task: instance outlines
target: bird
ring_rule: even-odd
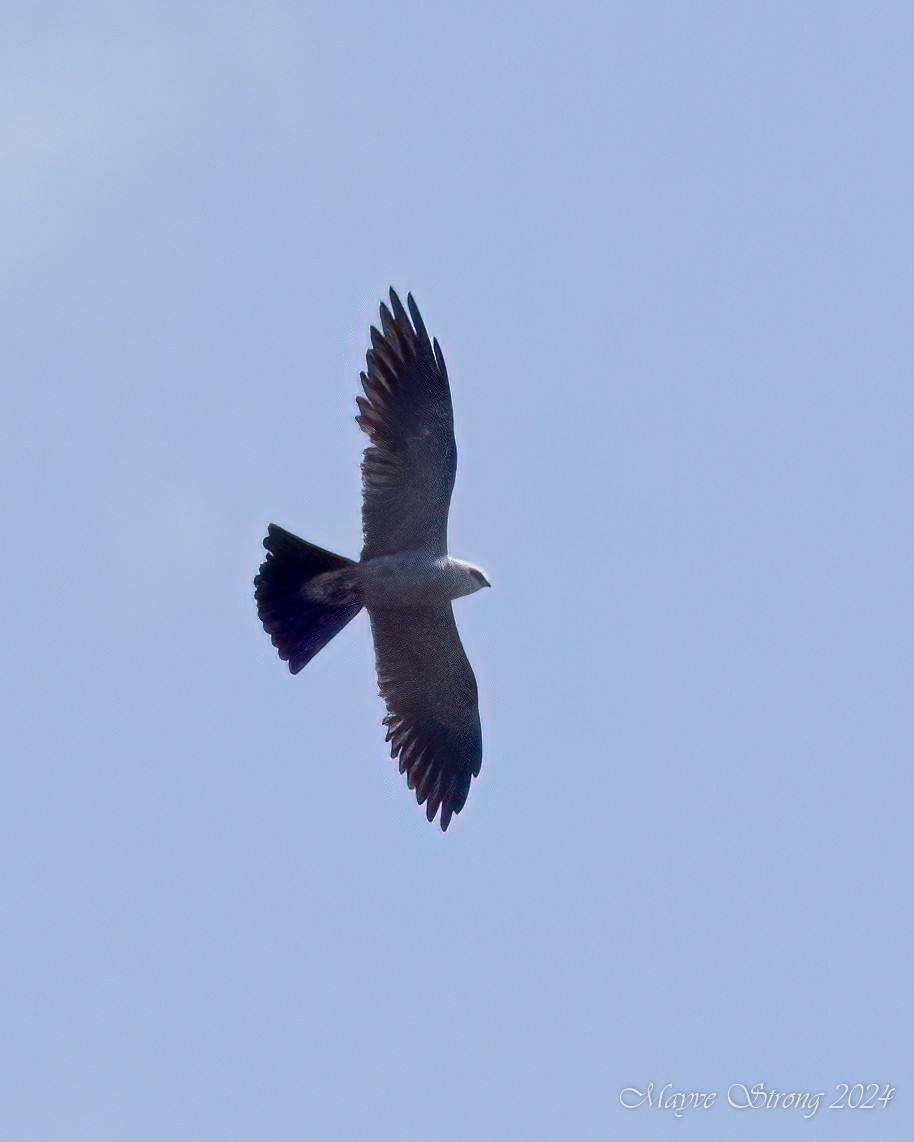
[[[431,340],[412,294],[407,295],[407,310],[391,286],[389,307],[381,301],[379,329],[372,324],[356,421],[369,439],[361,461],[363,543],[358,562],[325,550],[272,523],[262,543],[267,553],[254,580],[257,614],[274,647],[295,675],[365,607],[373,638],[378,689],[386,707],[386,742],[430,823],[438,813],[442,832],[465,806],[473,779],[479,776],[482,762],[482,737],[477,682],[456,627],[452,601],[492,586],[483,569],[448,554],[447,523],[457,464],[452,397],[445,360],[437,338]]]

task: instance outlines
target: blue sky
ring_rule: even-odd
[[[910,1138],[914,1079],[910,1047],[912,408],[912,7],[901,3],[664,3],[295,5],[33,4],[7,17],[2,44],[2,266],[4,577],[2,830],[3,994],[0,1136],[18,1140],[630,1139]],[[356,382],[377,304],[389,285],[413,292],[448,358],[461,458],[451,520],[452,551],[487,568],[495,587],[455,606],[480,686],[486,760],[466,808],[445,836],[428,825],[385,752],[368,626],[362,615],[297,678],[289,677],[254,618],[251,582],[270,520],[349,556],[360,547]],[[731,1083],[838,1095],[840,1082],[896,1086],[887,1110],[737,1111],[725,1105]],[[619,1091],[648,1084],[721,1093],[711,1111],[623,1110]]]

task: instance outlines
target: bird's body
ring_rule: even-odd
[[[364,603],[368,607],[398,606],[409,607],[436,605],[444,605],[456,599],[473,593],[488,584],[480,570],[462,561],[427,550],[420,549],[364,560],[358,564],[356,572]]]
[[[409,315],[391,289],[392,312],[381,304],[382,333],[373,327],[357,421],[371,439],[362,461],[363,505],[363,547],[359,563],[325,551],[272,524],[264,541],[268,554],[255,581],[258,616],[292,672],[296,673],[365,606],[370,615],[380,692],[387,705],[387,740],[431,821],[440,807],[442,830],[464,805],[472,778],[480,773],[482,746],[476,683],[457,631],[450,602],[490,585],[483,571],[447,554],[447,519],[457,460],[450,390],[441,347],[430,340],[412,296],[408,297]]]

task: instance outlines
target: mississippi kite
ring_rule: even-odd
[[[363,544],[359,562],[322,550],[272,523],[263,542],[268,554],[254,580],[258,617],[292,673],[298,673],[364,606],[368,611],[374,641],[378,686],[387,708],[385,723],[392,754],[431,822],[440,808],[440,826],[443,831],[466,802],[472,778],[479,775],[483,753],[476,681],[460,639],[451,603],[490,584],[483,570],[447,555],[447,521],[457,462],[452,403],[445,361],[437,340],[431,341],[412,295],[407,298],[409,314],[391,288],[391,307],[380,305],[381,331],[372,326],[356,421],[370,439],[361,464]]]

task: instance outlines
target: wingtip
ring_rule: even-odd
[[[418,306],[412,294],[410,292],[407,297],[407,303],[414,328],[425,353],[431,352],[431,348],[429,336]]]
[[[394,317],[398,326],[404,334],[411,336],[414,332],[411,326],[409,317],[397,293],[391,286],[390,295]]]
[[[445,381],[448,378],[447,369],[443,353],[437,338],[434,338],[432,343],[434,356],[438,368]]]
[[[404,310],[402,303],[398,294],[392,285],[389,288],[389,297],[392,310],[395,316],[397,316],[405,311]]]
[[[386,340],[390,341],[392,335],[394,337],[393,346],[399,350],[399,346],[396,337],[396,323],[394,320],[392,312],[386,303],[382,301],[379,306],[379,310],[383,335]]]

